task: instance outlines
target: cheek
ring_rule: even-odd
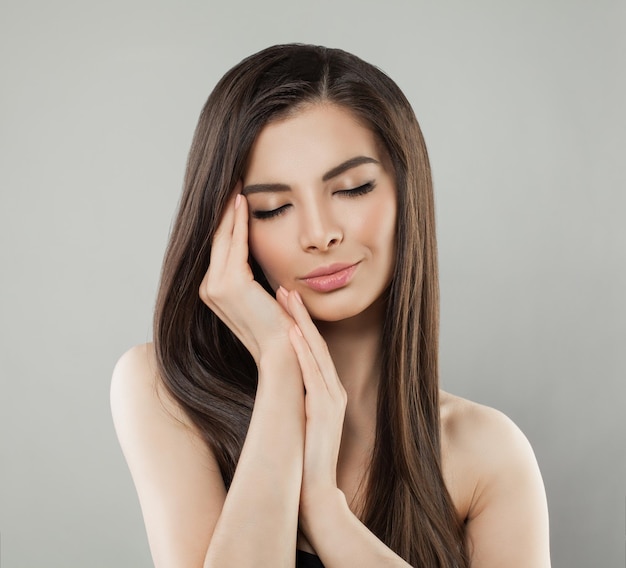
[[[272,287],[276,287],[275,285],[280,276],[278,269],[284,262],[283,258],[285,254],[284,238],[282,241],[274,235],[272,231],[263,230],[263,226],[255,228],[251,227],[248,238],[250,254],[258,264]]]
[[[386,253],[393,257],[393,253],[395,239],[396,217],[396,206],[395,199],[386,199],[379,202],[365,211],[360,222],[360,231],[363,238],[370,242],[372,246],[382,253]]]

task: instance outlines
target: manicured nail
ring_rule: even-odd
[[[303,337],[303,335],[301,330],[298,325],[296,325],[294,326],[297,333],[300,337]]]
[[[279,285],[277,292],[284,296],[287,296],[288,294],[285,288],[282,287],[282,285]]]
[[[238,208],[241,202],[241,194],[237,194],[236,196],[235,203],[235,209],[239,209]]]
[[[302,299],[298,291],[294,291],[295,296],[297,300],[298,300],[300,304],[304,304],[303,303]]]

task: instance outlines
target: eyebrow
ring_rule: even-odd
[[[241,194],[245,196],[256,193],[271,192],[282,192],[291,191],[291,188],[285,184],[272,183],[268,184],[255,184],[249,185],[243,188]]]
[[[322,181],[326,182],[357,166],[368,163],[379,164],[379,161],[373,158],[365,156],[357,156],[346,161],[334,167],[322,176]],[[255,193],[272,192],[281,192],[292,191],[289,185],[277,183],[271,183],[267,184],[255,184],[249,185],[243,188],[242,193],[245,196]]]
[[[365,156],[358,156],[348,160],[326,172],[322,177],[322,181],[326,182],[335,177],[343,173],[348,170],[363,164],[370,163],[379,164],[379,162],[373,158]]]

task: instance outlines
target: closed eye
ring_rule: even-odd
[[[371,181],[357,187],[349,189],[335,191],[334,194],[342,195],[348,197],[357,197],[371,192],[376,186],[375,182]],[[285,213],[290,204],[286,204],[273,210],[252,210],[251,215],[254,219],[265,220],[279,216]]]
[[[336,191],[335,194],[344,195],[350,197],[355,197],[366,194],[372,191],[375,187],[375,183],[373,182],[368,182],[362,185],[355,188],[343,190]]]
[[[258,219],[262,220],[271,218],[276,217],[284,213],[289,206],[289,204],[287,204],[272,210],[255,210],[251,211],[251,215],[254,219]]]

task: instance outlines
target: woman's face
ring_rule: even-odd
[[[273,289],[281,285],[288,290],[298,290],[314,320],[339,321],[360,314],[372,305],[389,285],[394,267],[396,211],[397,198],[394,177],[371,130],[359,123],[349,111],[336,105],[320,103],[306,107],[294,116],[268,124],[261,132],[253,146],[248,169],[243,181],[250,212],[249,241],[251,253],[259,264]]]

